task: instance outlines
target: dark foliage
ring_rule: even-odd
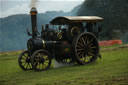
[[[102,26],[103,26],[103,31],[101,35],[102,35],[101,38],[102,40],[105,40],[105,39],[115,39],[116,36],[119,35],[120,39],[122,36],[124,37],[126,37],[126,36],[123,36],[124,33],[126,35],[125,33],[128,31],[128,5],[127,4],[128,4],[128,0],[86,0],[86,1],[84,1],[84,3],[81,6],[80,10],[78,12],[77,14],[81,16],[85,16],[86,15],[86,16],[100,16],[104,18],[104,21]],[[121,33],[119,34],[118,33],[116,35],[114,34],[115,30],[120,30]],[[121,37],[120,34],[122,35]],[[126,40],[125,40],[126,41]],[[127,41],[128,41],[128,40]]]

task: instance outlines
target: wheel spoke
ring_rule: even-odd
[[[22,66],[25,66],[23,65],[27,62],[21,62]]]
[[[39,63],[39,68],[40,70],[42,68],[41,64],[43,63]]]
[[[29,67],[29,63],[27,63],[26,68],[28,68]]]
[[[29,56],[25,53],[23,56],[26,58]]]
[[[90,46],[88,47],[90,47],[94,44],[92,43],[88,45]]]
[[[82,51],[79,57],[82,57],[83,56],[83,52]]]
[[[48,56],[47,55],[43,55],[43,59],[47,60],[48,58]]]
[[[26,60],[26,58],[24,57],[22,57],[22,60]]]
[[[23,54],[22,59],[26,60],[28,58],[24,55]]]
[[[81,52],[82,51],[78,51],[77,53],[79,57],[81,53]]]
[[[89,55],[94,56],[95,56],[93,53],[89,52],[88,53]]]
[[[90,49],[88,50],[93,53],[94,51]]]
[[[82,44],[78,42],[77,45],[77,46],[81,48],[85,45],[82,45]]]
[[[85,46],[86,44],[84,38],[82,36],[82,40],[84,44]]]
[[[89,39],[87,39],[87,44],[89,44]]]
[[[29,66],[29,70],[31,67],[30,62],[29,64],[28,62]]]
[[[84,36],[84,40],[86,41],[87,37],[88,36]]]
[[[21,62],[26,62],[26,60],[25,59],[21,59]]]
[[[88,43],[89,44],[95,39],[91,39]]]
[[[24,68],[27,63],[26,62],[23,64]]]
[[[31,62],[30,64],[29,62],[30,70],[32,67]]]
[[[39,58],[42,58],[42,54],[39,54]]]
[[[82,45],[83,47],[84,45],[84,40],[82,38],[82,37],[79,39]]]
[[[82,39],[80,38],[79,40],[83,47],[83,43],[84,44]]]

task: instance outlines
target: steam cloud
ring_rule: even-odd
[[[62,63],[58,62],[54,59],[53,58],[54,66],[52,67],[57,68],[65,66],[73,66],[75,64],[73,63],[67,63],[69,64],[65,63]]]
[[[32,7],[36,7],[38,2],[38,0],[31,0],[29,8],[30,7],[31,8]]]

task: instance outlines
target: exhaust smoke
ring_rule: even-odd
[[[32,8],[32,7],[36,7],[39,0],[31,0],[30,5],[29,7]]]
[[[53,58],[54,66],[52,67],[57,68],[67,66],[73,66],[75,64],[73,63],[61,63],[57,61],[54,59]]]

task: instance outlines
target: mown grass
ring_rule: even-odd
[[[120,48],[118,49],[101,51],[102,57],[102,59],[98,59],[96,62],[86,65],[81,66],[77,65],[70,66],[66,67],[55,68],[55,69],[52,68],[47,71],[42,72],[28,71],[23,71],[18,65],[18,56],[20,52],[8,53],[0,54],[0,85],[128,85],[128,48]]]

